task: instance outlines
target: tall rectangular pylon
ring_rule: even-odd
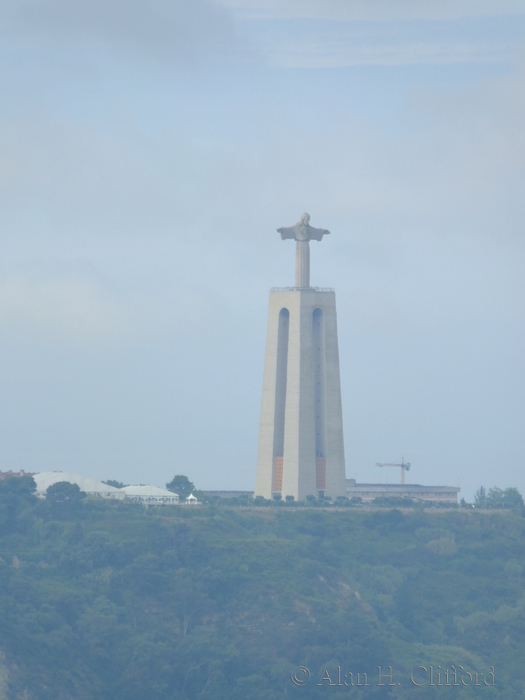
[[[302,286],[292,288],[271,290],[270,297],[255,494],[269,499],[278,494],[284,497],[293,496],[295,500],[302,501],[308,496],[346,497],[345,465],[335,297],[334,291]]]

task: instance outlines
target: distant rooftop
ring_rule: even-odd
[[[119,489],[90,478],[85,477],[74,473],[66,472],[55,471],[51,472],[41,472],[33,475],[37,488],[37,494],[41,496],[45,495],[49,486],[53,485],[60,482],[66,482],[78,485],[80,489],[86,493],[107,498],[123,499],[125,497]]]
[[[426,491],[430,492],[441,491],[447,491],[453,493],[458,493],[461,491],[460,487],[433,485],[435,486],[430,486],[415,484],[391,484],[369,483],[356,483],[355,480],[347,479],[347,488],[356,488],[361,489],[365,488],[369,490],[389,490],[402,492],[411,491]]]
[[[174,498],[175,496],[178,500],[178,494],[153,485],[130,485],[122,488],[119,490],[129,496],[152,496]]]
[[[26,472],[23,470],[18,471],[20,472],[14,472],[10,470],[6,472],[0,471],[0,480],[7,479],[5,478],[16,477],[31,476],[34,474],[31,472]]]
[[[226,490],[215,490],[211,491],[207,490],[201,492],[205,494],[205,495],[215,497],[224,498],[228,498],[249,497],[253,498],[254,494],[254,491]]]

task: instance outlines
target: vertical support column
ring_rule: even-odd
[[[310,255],[309,240],[298,240],[296,243],[296,263],[295,286],[301,288],[310,287]]]
[[[310,302],[315,293],[309,290],[298,290],[290,293],[293,299],[290,305],[290,325],[288,359],[287,389],[282,490],[282,497],[293,496],[295,500],[304,501],[308,495],[316,495],[315,421],[314,406],[314,367],[312,325],[312,310]]]
[[[279,314],[277,345],[277,359],[275,393],[274,431],[273,462],[272,493],[281,493],[282,487],[285,422],[286,394],[287,386],[288,343],[289,335],[289,321],[290,315],[288,309],[282,308]]]
[[[293,293],[270,292],[270,297],[261,412],[255,494],[271,500],[273,493],[281,490],[283,463],[285,424],[285,413],[287,389],[289,323],[290,318],[289,303],[295,298]]]
[[[340,496],[346,496],[346,483],[341,394],[337,326],[335,295],[332,291],[324,294],[323,305],[319,304],[323,311],[324,356],[323,360],[324,392],[325,406],[324,410],[325,420],[324,426],[325,440],[326,478],[325,493],[333,498]]]
[[[325,404],[326,400],[325,391],[325,348],[324,315],[320,308],[315,308],[312,315],[314,367],[314,394],[315,428],[316,470],[316,483],[317,495],[324,496],[326,488],[325,419]]]

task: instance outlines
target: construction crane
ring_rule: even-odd
[[[381,467],[397,467],[401,469],[401,484],[405,484],[405,471],[409,471],[411,466],[409,462],[405,462],[403,457],[401,463],[376,463],[376,466]]]

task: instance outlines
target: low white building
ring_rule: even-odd
[[[170,505],[179,503],[179,498],[178,494],[172,492],[152,485],[136,485],[123,487],[120,491],[127,498],[134,501],[154,505],[159,505],[166,504]]]
[[[60,482],[65,482],[78,485],[81,491],[89,495],[103,498],[123,500],[125,497],[121,490],[98,481],[73,473],[57,471],[51,472],[44,472],[33,474],[33,479],[35,480],[37,488],[36,494],[43,498],[46,494],[48,488],[53,485]]]
[[[355,497],[361,498],[364,502],[371,501],[377,498],[394,497],[402,497],[422,501],[431,501],[457,504],[458,494],[461,490],[459,487],[443,486],[428,486],[413,484],[378,484],[356,483],[356,479],[346,479],[348,499]]]

